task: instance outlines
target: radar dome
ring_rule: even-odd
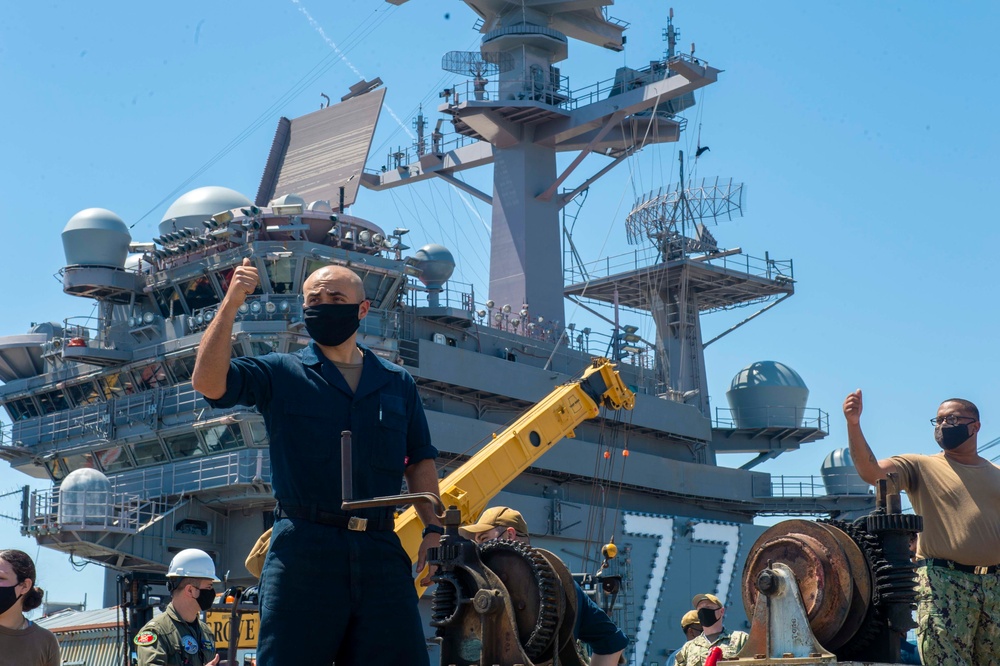
[[[869,484],[861,479],[854,465],[848,447],[832,450],[821,465],[821,473],[827,494],[832,495],[865,495],[869,493]]]
[[[429,244],[422,247],[414,254],[415,266],[420,272],[418,278],[429,290],[440,290],[452,275],[456,265],[452,253],[442,245],[434,244]]]
[[[796,427],[801,427],[809,391],[799,374],[785,364],[773,361],[760,361],[745,367],[733,378],[730,389],[726,394],[737,428]]]
[[[80,468],[68,474],[63,480],[59,487],[58,521],[62,524],[77,525],[81,524],[98,525],[106,525],[113,512],[111,482],[101,471],[91,468]]]
[[[272,209],[276,208],[280,210],[273,210],[277,214],[282,214],[282,208],[299,206],[298,213],[304,212],[306,205],[305,199],[299,195],[294,193],[288,193],[274,199],[268,204]]]
[[[128,249],[132,239],[127,226],[121,218],[111,211],[103,208],[89,208],[76,213],[68,222],[61,234],[67,266],[81,265],[98,266],[123,267],[128,253]]]
[[[234,190],[218,186],[207,186],[190,191],[182,195],[168,208],[159,225],[159,231],[160,235],[186,228],[201,228],[201,223],[217,213],[235,208],[252,206],[252,202],[242,194]]]

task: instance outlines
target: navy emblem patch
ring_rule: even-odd
[[[196,654],[199,650],[198,641],[192,636],[188,635],[184,635],[181,640],[181,646],[186,653],[191,655]]]

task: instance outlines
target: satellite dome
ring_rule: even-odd
[[[67,266],[82,265],[123,268],[131,240],[131,235],[125,222],[112,211],[101,208],[89,208],[76,213],[68,222],[62,232],[62,238]]]
[[[68,474],[63,480],[59,487],[58,519],[61,524],[106,524],[113,510],[112,501],[111,482],[102,472],[93,468],[80,468]]]
[[[429,290],[440,290],[452,275],[456,265],[453,255],[446,247],[436,244],[427,244],[419,249],[414,255],[415,266],[420,272],[418,278]]]
[[[828,495],[865,495],[869,493],[869,484],[861,479],[854,465],[848,447],[832,450],[821,465],[821,475]]]
[[[252,206],[252,202],[246,197],[240,193],[228,188],[217,186],[207,186],[190,191],[182,195],[172,203],[164,215],[159,225],[159,231],[160,235],[186,228],[201,228],[201,223],[217,213],[235,208]]]
[[[773,361],[760,361],[749,365],[736,374],[731,383],[731,388],[726,394],[737,428],[801,427],[809,390],[799,374],[785,364]]]

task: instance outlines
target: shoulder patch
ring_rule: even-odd
[[[149,646],[155,644],[158,638],[155,632],[148,630],[143,630],[133,639],[136,646]]]

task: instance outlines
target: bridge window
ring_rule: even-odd
[[[5,406],[13,421],[20,421],[39,416],[39,412],[32,398],[28,397],[20,400],[16,400],[6,403]]]
[[[56,481],[60,481],[71,472],[83,468],[95,468],[93,457],[92,453],[65,456],[45,463],[52,477]]]
[[[54,391],[38,394],[37,397],[43,413],[49,414],[70,408],[65,396],[61,390]]]
[[[173,375],[178,382],[188,381],[192,378],[195,361],[195,355],[173,358],[168,360],[168,365]]]
[[[232,426],[222,425],[201,431],[206,443],[206,449],[208,453],[216,453],[242,447],[244,446],[243,438],[238,426]]]
[[[205,454],[200,441],[196,433],[190,432],[171,437],[165,437],[164,440],[172,458],[176,460],[185,458],[201,456]]]
[[[153,292],[154,300],[161,314],[164,318],[168,318],[178,314],[183,314],[183,308],[180,302],[180,298],[174,288],[171,286],[164,289],[158,290]]]
[[[106,398],[120,398],[135,393],[135,389],[131,375],[127,372],[111,373],[100,378],[99,382]]]
[[[331,260],[307,260],[306,262],[304,276],[303,280],[319,269],[331,265]]]
[[[134,467],[124,447],[112,447],[106,449],[95,451],[94,455],[100,467],[106,472],[113,472]]]
[[[158,440],[152,440],[151,441],[141,442],[132,445],[133,456],[138,466],[149,465],[165,461],[166,455]]]
[[[100,402],[104,399],[93,380],[81,383],[66,386],[66,391],[72,403],[76,406],[84,406]]]
[[[202,275],[187,282],[179,284],[179,288],[184,300],[186,301],[189,311],[193,311],[219,303],[220,301],[217,295],[208,275]]]
[[[274,260],[267,261],[267,271],[271,286],[272,293],[277,294],[290,294],[295,293],[295,287],[294,280],[296,263],[294,259],[282,257]]]
[[[251,446],[256,447],[265,447],[269,443],[265,427],[262,421],[252,420],[247,422],[251,439]]]
[[[146,390],[158,387],[166,386],[170,384],[169,378],[166,371],[166,366],[160,362],[156,362],[148,365],[132,369],[136,378],[136,385],[139,390]]]

